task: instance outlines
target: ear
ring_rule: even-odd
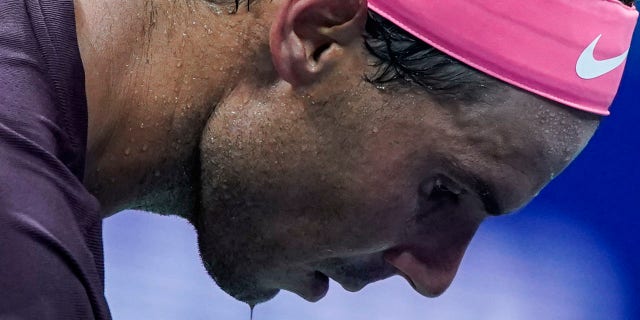
[[[344,48],[355,41],[361,41],[367,17],[367,5],[366,0],[286,0],[272,27],[270,37],[270,47],[273,63],[280,77],[295,87],[307,85],[317,80],[319,75],[331,69],[340,56]]]

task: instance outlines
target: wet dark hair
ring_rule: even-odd
[[[382,86],[400,83],[415,84],[425,89],[436,98],[442,100],[456,100],[462,102],[476,102],[499,84],[497,80],[480,72],[445,54],[405,31],[388,20],[377,14],[370,11],[366,26],[365,45],[370,54],[374,56],[376,60],[373,64],[377,70],[365,78],[371,83]]]
[[[402,82],[417,85],[423,88],[438,100],[450,102],[455,101],[470,103],[481,101],[501,85],[500,81],[476,70],[442,52],[412,35],[376,13],[369,11],[366,27],[365,38],[365,47],[376,60],[374,64],[377,70],[373,74],[364,76],[366,80],[375,85],[384,86]],[[253,0],[235,0],[235,13],[244,1],[249,9]],[[625,4],[631,6],[635,0],[620,0]]]
[[[500,87],[500,81],[476,70],[457,60],[447,55],[412,35],[376,13],[370,11],[366,26],[365,45],[367,49],[376,59],[374,66],[378,69],[371,75],[367,75],[366,79],[375,85],[383,86],[401,82],[418,85],[423,88],[438,100],[455,101],[470,103],[481,101],[483,97],[488,97],[492,91]],[[622,0],[621,2],[629,6],[633,4],[634,0]]]
[[[479,72],[452,58],[420,40],[379,15],[370,11],[366,24],[365,45],[368,50],[377,60],[373,65],[378,68],[374,74],[365,76],[366,80],[376,85],[383,86],[401,82],[416,84],[424,88],[440,100],[458,100],[464,102],[476,101],[494,87],[498,82],[492,78]],[[248,9],[254,0],[235,0],[234,14],[239,8],[245,2]]]

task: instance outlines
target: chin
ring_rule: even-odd
[[[263,290],[257,289],[259,290],[255,290],[233,294],[231,295],[238,300],[248,304],[251,306],[254,306],[258,304],[266,302],[272,299],[279,293],[280,289],[261,289]]]
[[[257,281],[251,280],[251,277],[234,276],[230,277],[222,277],[208,270],[209,274],[220,288],[235,299],[253,306],[266,302],[272,299],[279,293],[279,289],[261,287]]]

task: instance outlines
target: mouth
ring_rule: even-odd
[[[291,288],[284,288],[298,295],[304,299],[310,302],[316,302],[320,300],[327,294],[329,287],[329,277],[323,273],[318,271],[313,272],[308,274],[305,280],[301,284]]]
[[[326,278],[330,278],[342,286],[343,289],[350,292],[357,292],[361,290],[369,284],[377,281],[385,279],[397,274],[396,268],[386,262],[381,254],[347,258],[338,258],[325,261],[323,264],[315,266],[318,273],[322,274]]]
[[[313,302],[319,301],[321,299],[327,294],[329,287],[329,277],[319,271],[315,271],[313,275],[312,288],[311,286],[310,294],[307,299],[308,301]]]

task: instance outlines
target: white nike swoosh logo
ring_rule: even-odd
[[[576,71],[579,77],[587,80],[599,77],[612,71],[621,65],[625,60],[629,51],[628,49],[619,56],[604,60],[598,60],[594,58],[594,51],[597,44],[602,36],[601,34],[584,50],[578,59],[576,66]]]

